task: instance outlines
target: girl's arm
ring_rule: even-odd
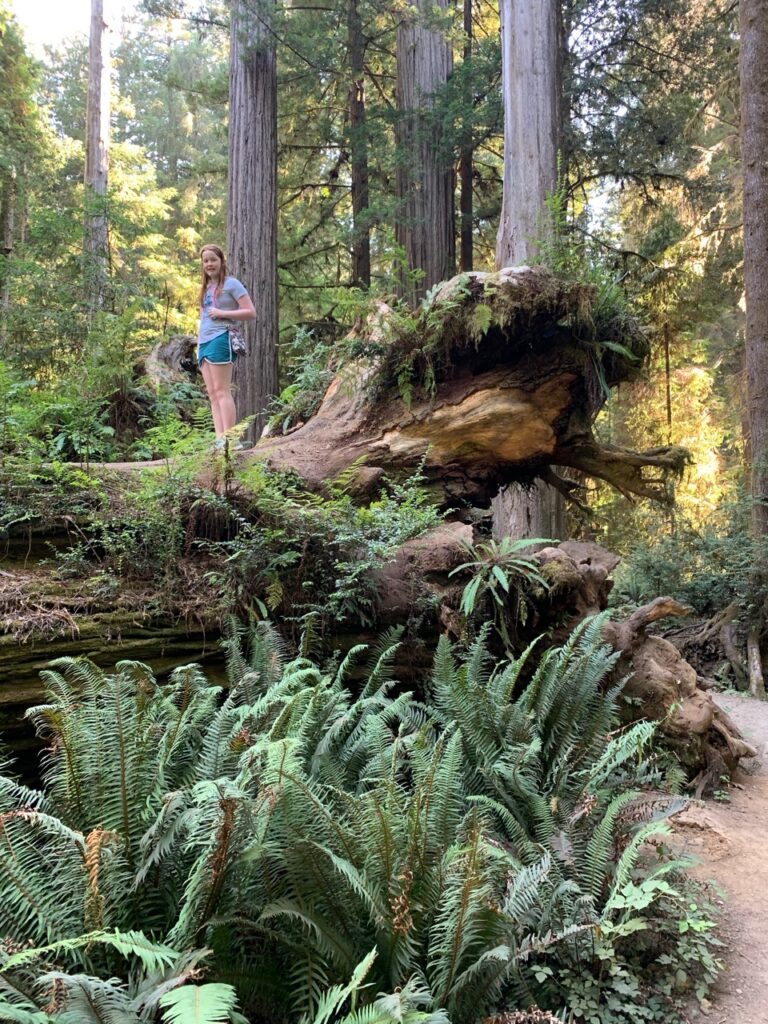
[[[209,315],[215,319],[228,319],[242,322],[256,319],[256,310],[250,297],[246,294],[241,297],[238,301],[238,310],[226,310],[218,308],[214,306],[209,309]]]

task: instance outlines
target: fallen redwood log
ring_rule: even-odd
[[[273,468],[295,474],[309,490],[319,491],[342,475],[349,489],[370,494],[385,476],[398,477],[421,466],[425,481],[444,505],[487,506],[504,484],[541,477],[572,496],[576,485],[553,473],[552,466],[571,467],[607,481],[623,493],[670,502],[669,479],[682,471],[688,458],[685,450],[670,445],[640,453],[596,442],[591,428],[612,386],[633,376],[648,353],[648,340],[633,321],[620,311],[605,312],[594,286],[561,282],[543,268],[517,267],[491,274],[475,272],[458,276],[443,284],[426,307],[414,316],[381,304],[367,322],[345,342],[344,350],[354,356],[340,366],[315,415],[286,434],[266,437],[239,459],[265,459]],[[157,354],[178,367],[195,339],[180,338]]]

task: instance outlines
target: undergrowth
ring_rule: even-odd
[[[251,631],[233,625],[227,645],[228,691],[210,686],[195,665],[177,669],[169,685],[161,687],[145,665],[123,661],[108,675],[86,660],[62,659],[44,673],[48,703],[27,713],[48,745],[41,789],[27,789],[3,769],[0,790],[4,841],[0,849],[0,1012],[17,1021],[68,1021],[86,1001],[126,1024],[175,1019],[169,1007],[198,1005],[199,1021],[396,1021],[473,1024],[484,1017],[535,1008],[574,1022],[682,1021],[681,1000],[690,992],[704,993],[716,966],[709,911],[690,894],[681,866],[664,850],[665,816],[679,806],[653,758],[653,723],[617,729],[618,689],[601,689],[617,655],[601,644],[601,620],[585,623],[564,647],[494,665],[482,635],[463,658],[443,638],[437,650],[426,705],[398,686],[392,670],[398,635],[390,632],[373,650],[353,649],[339,667],[325,671],[304,655],[292,656],[265,623]],[[346,679],[364,657],[363,682],[352,693]]]
[[[165,468],[128,476],[70,466],[8,463],[0,476],[7,486],[0,510],[0,538],[22,538],[33,533],[59,538],[48,558],[51,573],[60,580],[91,580],[103,598],[130,586],[152,587],[152,610],[161,615],[203,614],[213,624],[233,612],[264,618],[277,613],[297,636],[307,615],[322,630],[326,624],[350,621],[370,625],[377,619],[378,573],[405,541],[437,525],[442,517],[426,496],[419,473],[401,482],[386,482],[377,498],[361,506],[346,492],[347,480],[343,475],[324,497],[307,493],[292,475],[274,472],[258,462],[238,471],[228,459],[202,452],[199,435],[176,434]],[[215,477],[207,487],[200,483],[201,466]],[[191,562],[202,572],[186,573]]]
[[[754,544],[750,539],[748,502],[739,502],[729,510],[724,510],[723,525],[697,528],[681,519],[676,524],[674,533],[660,533],[635,543],[617,570],[612,603],[642,604],[661,594],[669,594],[690,607],[700,616],[710,617],[734,603],[745,617],[753,611],[761,598],[751,590],[752,570],[758,559]]]

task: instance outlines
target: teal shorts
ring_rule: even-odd
[[[203,344],[198,345],[197,354],[198,365],[201,365],[205,359],[212,364],[226,364],[235,363],[237,356],[232,351],[229,332],[226,331],[220,335]]]

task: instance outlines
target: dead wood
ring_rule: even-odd
[[[764,700],[766,696],[758,631],[754,628],[749,631],[747,638],[747,649],[749,673],[749,685],[752,696]]]
[[[708,620],[692,622],[680,627],[665,630],[663,635],[675,645],[685,659],[695,667],[701,678],[708,679],[713,676],[720,678],[731,672],[737,689],[747,690],[749,686],[748,670],[738,646],[741,642],[737,620],[738,608],[732,603]]]
[[[755,750],[745,741],[737,727],[715,703],[710,693],[711,681],[701,676],[669,640],[648,631],[665,617],[687,615],[691,610],[670,596],[662,596],[633,612],[625,621],[606,621],[603,637],[620,655],[611,681],[626,679],[622,695],[628,698],[626,718],[658,720],[665,740],[704,789],[716,788],[720,775],[731,773],[741,759],[754,756]],[[433,628],[456,638],[464,636],[465,622],[458,609],[465,580],[449,576],[450,571],[467,558],[466,545],[474,538],[471,526],[460,523],[449,523],[404,545],[395,560],[382,571],[380,583],[382,623],[406,620],[419,605],[433,608]],[[612,574],[619,562],[619,557],[593,543],[570,541],[540,550],[536,556],[550,589],[538,597],[529,617],[528,631],[531,636],[546,633],[551,644],[562,644],[583,620],[606,610],[613,583]]]
[[[422,465],[425,478],[446,504],[461,502],[486,507],[501,485],[549,473],[551,464],[569,466],[606,480],[625,493],[669,501],[668,479],[683,468],[687,455],[672,446],[639,453],[597,444],[590,428],[605,399],[607,386],[632,377],[645,354],[647,341],[633,324],[623,326],[627,356],[602,346],[603,333],[609,326],[593,320],[594,292],[587,287],[563,284],[541,268],[522,268],[459,276],[442,286],[430,307],[408,331],[398,330],[396,314],[383,305],[361,334],[361,347],[373,344],[378,353],[349,364],[335,376],[315,416],[289,435],[264,438],[252,453],[277,468],[297,474],[312,491],[359,465],[376,482],[381,473],[398,474]],[[402,395],[404,375],[408,374],[409,402]]]
[[[263,459],[276,469],[295,474],[309,490],[319,491],[340,476],[361,495],[376,489],[384,475],[399,477],[421,466],[426,482],[443,504],[487,507],[502,485],[539,476],[552,481],[552,465],[567,466],[607,481],[623,493],[669,503],[671,496],[670,480],[684,468],[688,457],[685,450],[671,446],[636,452],[596,442],[591,428],[611,386],[634,376],[648,353],[648,340],[635,323],[619,310],[608,316],[598,306],[595,286],[560,281],[543,268],[517,267],[491,274],[475,272],[447,280],[415,318],[380,303],[365,325],[345,340],[344,352],[359,354],[339,367],[314,417],[284,435],[266,437],[240,459]],[[154,351],[147,372],[157,377],[164,361],[175,374],[188,362],[195,339],[178,336]],[[555,481],[576,500],[574,486],[558,476]]]
[[[632,717],[657,720],[668,743],[691,771],[698,771],[698,787],[710,790],[715,787],[721,774],[731,774],[742,758],[754,757],[756,752],[743,738],[737,727],[715,703],[709,693],[710,681],[702,678],[668,639],[648,632],[649,627],[666,617],[687,615],[691,610],[670,596],[660,596],[634,612],[624,621],[606,622],[603,636],[620,655],[614,674],[615,679],[627,678],[622,694],[629,699]],[[543,573],[552,583],[551,608],[559,624],[552,635],[559,643],[587,616],[605,610],[611,586],[610,573],[619,561],[617,557],[594,544],[568,542],[538,553]],[[538,629],[547,624],[547,612],[543,611]]]

